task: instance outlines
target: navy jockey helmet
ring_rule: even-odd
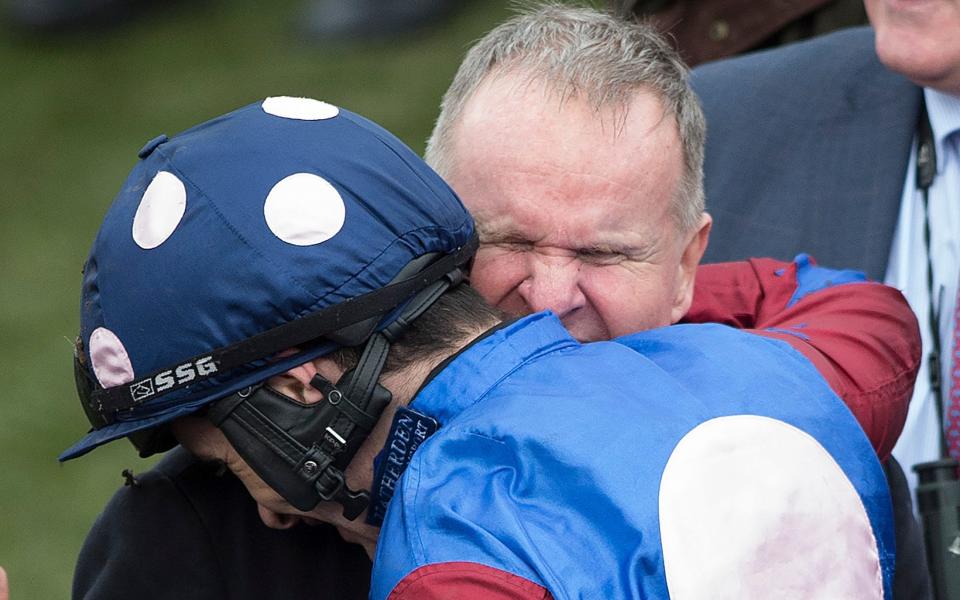
[[[170,448],[173,443],[166,426],[172,420],[201,410],[210,416],[259,474],[297,507],[307,511],[320,500],[338,500],[354,517],[364,503],[342,483],[342,470],[390,397],[376,382],[390,343],[403,327],[448,288],[458,283],[477,246],[473,220],[449,186],[398,139],[369,120],[330,104],[306,98],[271,97],[209,121],[171,138],[162,135],[148,143],[105,217],[83,271],[80,332],[74,360],[78,394],[93,429],[59,458],[69,460],[117,438],[129,437],[144,456]],[[267,378],[344,346],[364,348],[359,366],[337,383],[315,381],[327,399],[311,413],[287,406],[261,385]],[[288,451],[265,453],[263,448],[279,441]]]

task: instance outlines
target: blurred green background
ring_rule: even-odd
[[[86,431],[85,421],[72,388],[71,340],[78,330],[78,299],[81,268],[99,222],[144,142],[161,133],[173,134],[199,122],[269,95],[310,96],[349,108],[382,124],[420,153],[436,115],[439,101],[469,44],[510,13],[508,0],[468,0],[449,19],[402,36],[373,42],[333,45],[308,41],[297,33],[297,16],[304,4],[299,0],[227,1],[179,2],[151,10],[120,26],[93,32],[38,36],[8,31],[0,33],[0,355],[0,564],[9,570],[13,600],[68,598],[75,559],[87,530],[121,480],[121,469],[143,470],[149,467],[126,442],[117,442],[69,464],[57,465],[56,456]]]

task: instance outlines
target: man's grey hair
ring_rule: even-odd
[[[622,20],[594,9],[550,3],[514,17],[492,30],[470,49],[442,100],[440,114],[426,147],[425,160],[443,176],[449,176],[454,169],[453,132],[465,106],[487,76],[492,73],[521,72],[544,84],[564,98],[575,96],[588,102],[595,110],[608,109],[625,114],[626,109],[639,91],[651,91],[660,99],[666,114],[675,117],[684,154],[684,170],[673,207],[674,217],[681,231],[689,231],[698,224],[704,209],[703,178],[703,148],[705,136],[705,121],[699,102],[688,81],[689,72],[679,55],[657,31],[647,24]]]

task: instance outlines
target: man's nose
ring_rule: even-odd
[[[532,313],[549,309],[562,319],[585,305],[586,301],[579,284],[580,262],[575,255],[552,255],[535,252],[530,252],[528,258],[527,278],[519,285],[518,291]]]

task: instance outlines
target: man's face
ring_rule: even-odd
[[[549,309],[556,313],[575,337],[584,341],[600,340],[677,322],[689,308],[695,267],[706,246],[710,218],[705,215],[701,226],[686,234],[679,233],[670,210],[683,170],[683,155],[675,120],[664,114],[660,101],[650,93],[639,92],[623,115],[610,110],[598,112],[577,98],[560,99],[512,73],[486,80],[469,101],[454,131],[453,168],[447,179],[477,220],[482,242],[471,275],[471,284],[489,301],[509,313],[522,314]]]
[[[960,0],[865,0],[865,6],[870,21],[876,32],[876,47],[879,58],[890,69],[906,76],[917,84],[960,96]]]
[[[341,505],[333,502],[320,502],[313,510],[306,512],[298,511],[261,479],[236,451],[221,431],[204,417],[183,417],[173,422],[172,428],[179,443],[200,459],[221,461],[239,478],[258,505],[258,513],[266,526],[277,529],[286,529],[301,523],[312,525],[324,523],[333,525],[346,541],[362,545],[372,559],[380,528],[366,524],[362,515],[353,521],[343,518]],[[372,467],[374,455],[383,447],[396,406],[390,404],[367,439],[362,445],[344,473],[347,485],[352,489],[370,489],[373,479]],[[270,380],[269,385],[278,391],[307,404],[323,400],[322,394],[307,384],[318,371],[313,364],[308,363]],[[340,372],[332,370],[322,373],[329,378],[338,378]]]

